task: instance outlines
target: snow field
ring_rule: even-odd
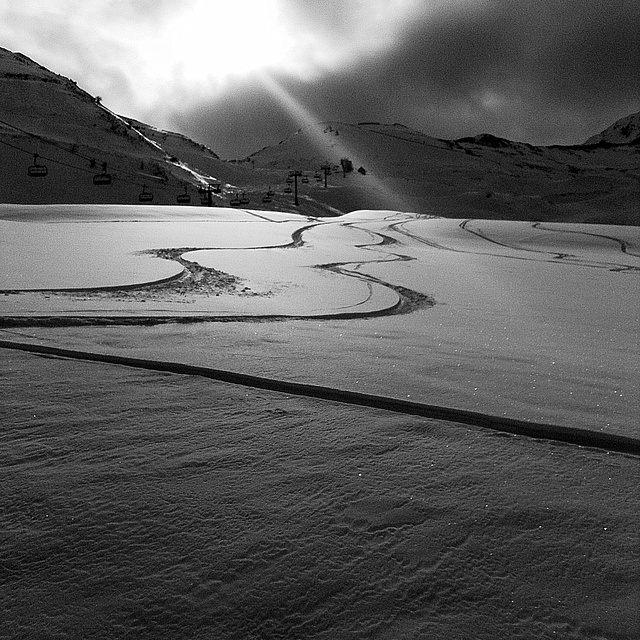
[[[148,287],[125,293],[32,294],[6,295],[0,298],[0,312],[7,317],[74,316],[100,323],[113,318],[238,317],[253,321],[274,316],[306,317],[361,313],[363,320],[312,325],[302,322],[145,329],[143,339],[135,329],[121,331],[117,338],[135,355],[165,360],[167,354],[178,361],[385,395],[540,422],[638,435],[637,352],[638,228],[442,219],[390,211],[359,211],[335,219],[308,219],[284,214],[218,209],[186,211],[176,207],[4,207],[2,225],[15,229],[3,254],[3,278],[74,285],[90,280],[96,286],[135,281],[131,274],[119,275],[129,263],[149,270],[148,279],[179,272],[181,264],[142,253],[154,248],[184,247],[183,259],[202,268],[225,272],[242,279],[236,288],[199,291],[196,285],[184,292]],[[395,307],[399,299],[398,286],[433,300],[435,305],[409,314],[365,319],[367,315]],[[40,241],[40,249],[18,264],[6,257]],[[96,347],[90,333],[78,331],[72,339],[89,350]],[[230,348],[224,351],[211,346],[211,335],[222,336]],[[51,258],[45,247],[54,237],[57,250]],[[154,343],[160,334],[171,339]],[[89,224],[94,214],[101,223]]]
[[[101,364],[47,358],[0,350],[4,432],[0,464],[0,523],[5,534],[0,557],[10,579],[1,581],[4,629],[14,636],[65,633],[72,628],[89,638],[120,638],[120,629],[135,629],[138,638],[337,638],[449,637],[467,639],[632,637],[638,625],[638,460],[621,455],[500,435],[449,423],[242,388],[194,377],[172,375]]]

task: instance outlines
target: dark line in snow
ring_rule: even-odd
[[[555,228],[550,228],[540,221],[532,225],[532,227],[543,231],[548,231],[554,233],[569,233],[594,237],[612,241],[619,244],[622,252],[635,257],[640,257],[640,254],[628,250],[628,243],[620,238],[603,234],[584,231],[580,231]]]
[[[640,455],[640,439],[616,434],[584,430],[578,428],[533,422],[446,407],[431,405],[384,396],[374,395],[323,386],[299,383],[217,369],[174,362],[159,361],[73,350],[49,346],[0,340],[0,347],[34,353],[95,362],[101,362],[143,369],[167,372],[184,375],[198,376],[232,384],[300,396],[366,407],[434,419],[443,420],[539,439],[543,439],[634,455]]]

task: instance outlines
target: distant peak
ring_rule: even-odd
[[[587,139],[583,144],[587,146],[598,145],[602,145],[637,144],[638,137],[640,136],[640,112],[637,112],[620,119],[615,122],[601,132]]]
[[[396,122],[392,124],[379,122],[380,121],[362,121],[357,123],[357,126],[372,126],[389,127],[393,127],[406,129],[410,128],[405,125],[401,123]]]
[[[459,138],[454,142],[477,144],[483,146],[495,148],[508,148],[513,146],[513,142],[507,139],[501,138],[487,133],[483,133],[475,136]]]

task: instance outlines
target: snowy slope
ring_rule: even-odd
[[[219,383],[199,377],[0,350],[0,377],[3,381],[0,517],[3,527],[3,629],[8,637],[29,638],[75,635],[96,640],[133,637],[139,640],[236,639],[243,638],[386,640],[421,638],[469,640],[636,639],[639,620],[637,459],[608,452],[499,435],[451,423]],[[179,329],[155,333],[147,327],[147,343],[176,345]],[[98,338],[106,350],[125,346],[121,334],[106,329]],[[266,348],[276,345],[283,335],[263,336],[260,324],[250,334]],[[216,327],[208,342],[210,352],[222,350]]]
[[[177,194],[184,191],[184,184],[192,185],[191,191],[194,202],[199,202],[195,188],[202,182],[216,179],[219,168],[225,166],[215,155],[205,149],[201,155],[207,161],[198,167],[199,154],[188,153],[188,161],[195,164],[195,171],[175,157],[174,149],[165,149],[155,140],[145,134],[146,128],[139,129],[101,104],[100,99],[89,95],[70,80],[53,73],[22,55],[0,49],[0,171],[3,177],[0,187],[0,201],[42,203],[65,202],[137,202],[144,185],[158,203],[175,204]],[[34,154],[39,154],[36,163],[48,167],[48,176],[36,178],[27,177],[27,168],[34,163]],[[106,171],[112,178],[112,184],[94,187],[93,176],[103,172],[106,162]],[[190,148],[198,147],[188,141]]]
[[[638,458],[612,451],[496,432],[488,428],[225,383],[183,371],[190,365],[485,414],[564,425],[603,438],[638,437],[637,315],[640,227],[578,223],[583,220],[629,223],[637,213],[637,153],[632,146],[535,148],[484,134],[458,142],[437,140],[397,125],[324,123],[238,163],[224,163],[186,138],[113,115],[68,81],[20,56],[0,54],[0,117],[31,134],[0,124],[0,198],[34,202],[136,202],[142,181],[166,171],[168,183],[154,182],[155,203],[173,204],[182,183],[206,174],[225,181],[225,200],[239,188],[251,191],[251,209],[135,205],[0,205],[0,425],[0,527],[3,532],[3,630],[12,637],[112,637],[133,634],[138,638],[458,638],[466,640],[636,638],[640,628]],[[335,165],[346,155],[367,174],[332,172],[327,191],[313,180],[300,186],[301,213],[356,209],[364,201],[377,208],[330,219],[292,215],[291,197],[281,193],[289,168],[314,171],[319,161]],[[62,347],[79,354],[170,362],[181,374],[21,351],[34,346]],[[83,162],[93,154],[114,168],[112,191],[97,191]],[[25,168],[36,151],[47,158],[50,181],[27,181]],[[267,185],[277,188],[276,201],[257,210]],[[485,218],[570,219],[571,223],[505,221]]]
[[[470,215],[486,218],[522,220],[565,220],[622,224],[640,224],[640,218],[636,207],[638,180],[640,176],[640,155],[636,147],[629,145],[614,148],[572,147],[538,147],[497,138],[486,134],[454,141],[431,138],[400,125],[351,124],[336,122],[326,122],[303,128],[279,144],[268,147],[252,155],[249,159],[257,169],[264,171],[278,169],[286,176],[286,171],[295,168],[314,175],[325,161],[338,169],[329,177],[329,189],[312,179],[302,192],[342,210],[361,208],[391,208],[452,217]],[[356,170],[344,176],[338,166],[342,157],[350,158]],[[366,175],[357,172],[358,167],[366,169]]]
[[[617,121],[598,134],[591,137],[584,142],[584,145],[596,145],[604,143],[613,145],[624,144],[638,144],[640,137],[640,112],[630,115]]]
[[[238,320],[306,319],[308,324],[291,332],[274,362],[286,364],[279,376],[334,386],[338,370],[342,386],[489,413],[638,435],[634,417],[640,409],[634,389],[637,277],[640,266],[640,238],[637,227],[432,218],[398,212],[362,211],[331,219],[309,219],[294,215],[245,210],[166,207],[80,206],[21,207],[1,206],[0,232],[5,241],[0,264],[0,311],[5,325],[155,323]],[[251,340],[215,354],[232,362],[235,354],[255,344],[243,358],[242,368],[255,367],[257,374],[278,365],[265,360],[264,344]],[[328,318],[342,322],[340,333],[308,321]],[[204,343],[188,356],[206,364],[208,349]],[[343,344],[358,357],[344,359]],[[224,321],[214,332],[230,332]],[[173,281],[151,286],[152,282],[173,277]],[[380,335],[372,344],[370,332]]]

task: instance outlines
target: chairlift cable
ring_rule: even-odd
[[[37,154],[42,160],[70,168],[74,170],[91,174],[94,176],[103,174],[96,174],[94,170],[88,168],[70,164],[41,154]],[[142,183],[138,181],[133,181],[123,177],[120,178],[121,174],[133,176],[136,175],[125,172],[118,171],[118,181],[137,187],[143,187]],[[33,152],[2,140],[0,140],[0,144],[7,146],[31,156],[34,156]],[[166,190],[173,190],[169,185],[162,184],[159,187]],[[157,176],[148,176],[160,180],[161,178]]]
[[[79,171],[91,174],[95,176],[95,171],[89,168],[73,165],[66,162],[49,157],[41,154],[37,154],[39,158],[46,161]],[[33,157],[33,152],[22,148],[2,140],[0,140],[0,144],[10,147]],[[121,181],[134,186],[142,186],[141,182],[134,182],[122,177]],[[121,172],[126,175],[135,175],[124,172]],[[163,188],[170,188],[166,185],[162,185]],[[122,173],[118,170],[118,177]]]
[[[96,159],[82,154],[77,151],[71,151],[60,144],[37,134],[32,133],[5,121],[0,118],[0,123],[5,125],[28,136],[65,152],[83,159],[90,163]],[[39,154],[37,156],[47,161],[51,162],[77,170],[96,175],[92,169],[88,169],[69,164],[59,160]],[[139,181],[134,182],[120,177],[124,175],[136,178],[136,174],[116,168],[116,172],[120,181],[136,186],[142,186]],[[0,143],[33,156],[33,152],[4,141],[0,139]],[[157,185],[164,189],[173,190],[167,184]],[[160,176],[155,176],[149,175],[148,177],[159,180],[164,179]]]

